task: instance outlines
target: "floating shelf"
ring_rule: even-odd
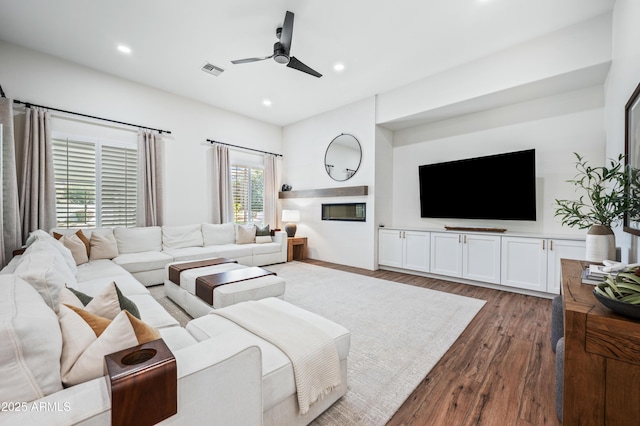
[[[353,196],[359,196],[368,195],[368,188],[367,184],[362,186],[340,187],[333,188],[315,189],[292,191],[285,191],[279,192],[279,199],[292,198],[305,198],[328,197]]]

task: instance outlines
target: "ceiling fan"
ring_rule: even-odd
[[[274,44],[273,53],[272,55],[264,57],[254,57],[230,61],[234,64],[240,64],[260,61],[272,58],[278,63],[285,64],[289,67],[306,73],[319,78],[323,75],[309,67],[294,57],[290,56],[290,52],[292,37],[294,13],[286,11],[284,23],[282,27],[277,28],[276,35],[279,40]]]

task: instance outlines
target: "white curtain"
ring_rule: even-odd
[[[27,106],[25,110],[25,127],[23,143],[23,150],[21,172],[21,178],[19,182],[19,194],[20,216],[22,223],[22,235],[23,241],[33,231],[40,229],[47,231],[56,226],[56,210],[55,189],[51,135],[49,112],[41,108]]]
[[[164,142],[162,136],[157,132],[140,129],[138,133],[138,174],[139,178],[138,193],[137,226],[163,226],[163,204],[164,200],[163,191],[164,174],[163,170],[164,164]]]
[[[270,225],[270,229],[275,229],[277,222],[277,160],[275,155],[271,154],[264,154],[264,219],[266,224]]]
[[[220,144],[214,144],[212,148],[208,151],[211,166],[212,210],[212,224],[233,222],[233,198],[232,193],[231,170],[228,147]]]
[[[0,199],[2,204],[0,211],[1,218],[0,225],[0,267],[2,267],[11,259],[13,250],[21,246],[22,241],[19,211],[18,190],[13,120],[13,100],[5,98],[0,98],[0,142],[1,146],[0,155],[0,179],[2,179]]]

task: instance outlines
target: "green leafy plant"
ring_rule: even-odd
[[[611,274],[607,276],[604,282],[599,284],[595,287],[595,291],[602,296],[615,300],[633,304],[640,304],[640,276],[636,275],[640,272],[640,267],[636,266],[616,274]]]
[[[611,159],[608,166],[591,167],[586,160],[578,154],[574,153],[577,159],[576,164],[577,174],[573,179],[566,181],[576,186],[576,190],[584,193],[576,200],[555,200],[557,207],[554,216],[561,216],[563,225],[583,229],[588,228],[593,225],[602,225],[610,227],[621,222],[625,213],[637,216],[638,207],[640,200],[627,196],[627,189],[632,182],[631,174],[627,173],[624,163],[624,155],[620,154],[616,160]],[[635,184],[631,193],[635,193],[638,189]]]

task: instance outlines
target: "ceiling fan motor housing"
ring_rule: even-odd
[[[289,56],[288,56],[280,42],[276,42],[274,45],[274,52],[273,59],[278,63],[282,64],[286,64],[290,61]]]

